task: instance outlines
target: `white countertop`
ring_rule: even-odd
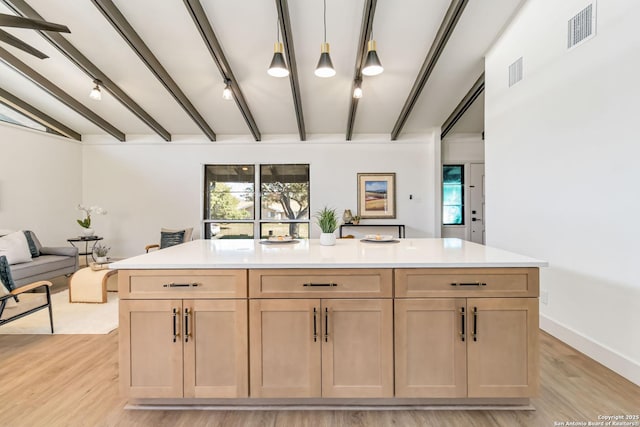
[[[256,240],[198,240],[122,260],[108,265],[113,269],[185,269],[218,268],[373,268],[448,268],[459,267],[463,268],[478,267],[546,267],[547,262],[506,251],[452,238],[445,239],[402,239],[397,243],[376,243],[362,242],[357,239],[338,239],[335,246],[321,246],[318,239],[300,240],[296,243],[289,243],[265,245]]]

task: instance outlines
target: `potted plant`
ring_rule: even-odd
[[[108,259],[107,256],[110,249],[110,248],[100,244],[97,244],[93,249],[93,255],[97,263],[106,263]]]
[[[77,220],[77,223],[83,228],[82,232],[85,237],[93,236],[95,230],[91,226],[91,214],[93,213],[101,215],[106,215],[107,211],[100,207],[96,206],[86,207],[82,205],[78,205],[77,209],[85,212],[84,218]]]
[[[335,231],[338,227],[338,217],[335,210],[326,206],[315,214],[315,218],[317,223],[321,230],[320,240],[320,244],[327,246],[335,245],[336,241]]]

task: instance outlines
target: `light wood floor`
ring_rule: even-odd
[[[222,426],[227,427],[290,426],[294,427],[351,426],[393,426],[404,427],[421,426],[553,426],[554,422],[579,421],[598,421],[598,415],[640,414],[640,388],[541,331],[541,385],[540,396],[532,401],[537,411],[237,411],[149,411],[123,409],[125,402],[118,394],[117,330],[108,335],[0,335],[0,427],[115,426]]]

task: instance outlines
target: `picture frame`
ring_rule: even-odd
[[[395,173],[357,173],[358,185],[358,215],[363,219],[371,218],[372,219],[396,219],[396,200]]]

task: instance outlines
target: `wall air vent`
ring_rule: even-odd
[[[579,12],[568,21],[568,27],[567,48],[570,49],[593,37],[595,35],[596,25],[596,16],[595,1]]]
[[[509,87],[513,86],[513,85],[522,80],[523,76],[523,58],[521,57],[509,66]]]

